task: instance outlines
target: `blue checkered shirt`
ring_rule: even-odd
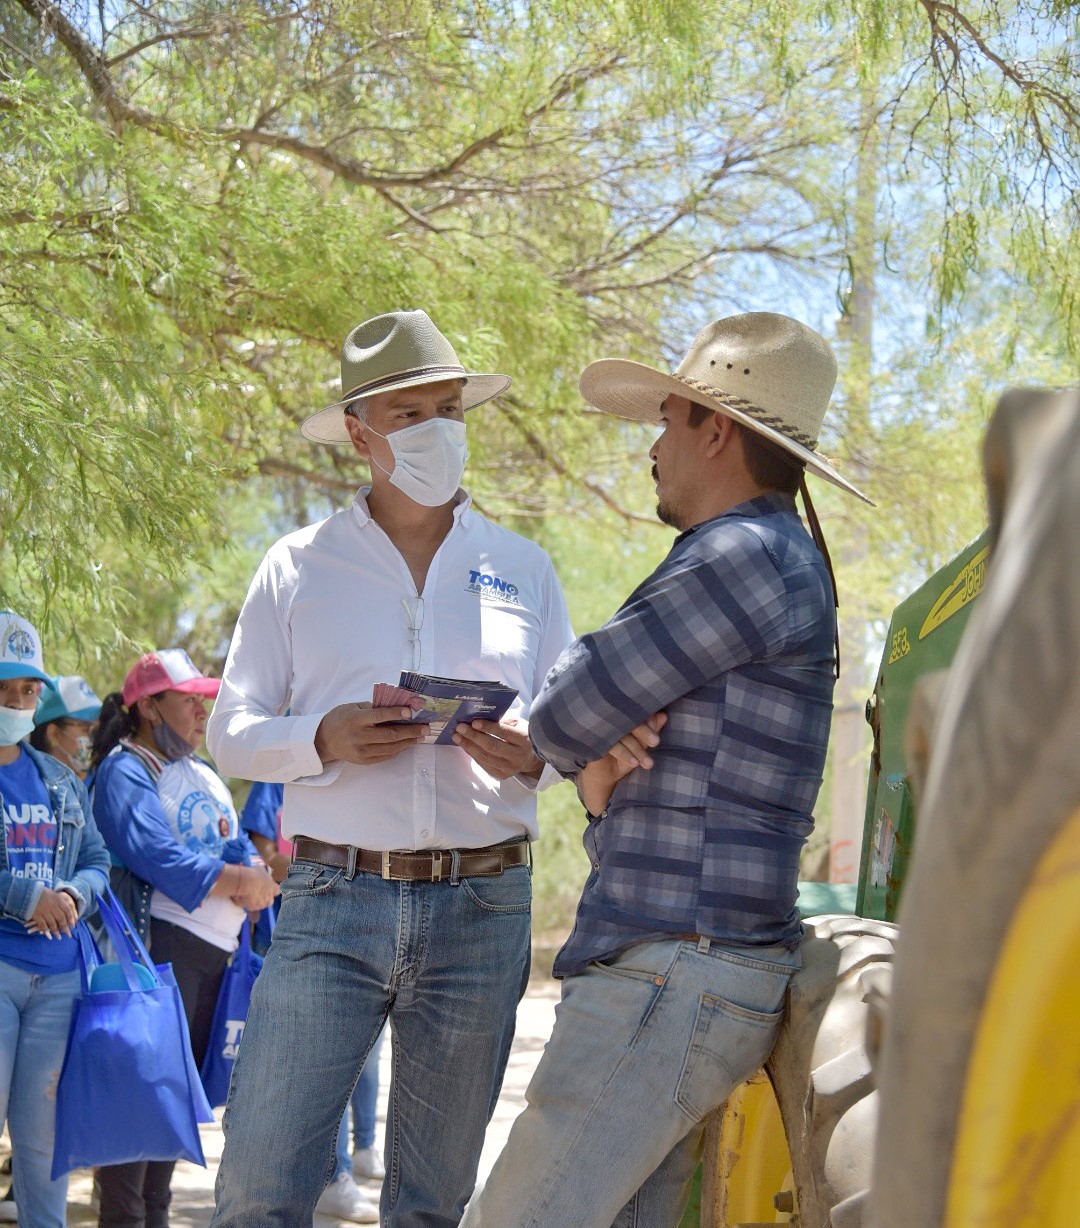
[[[830,581],[822,556],[801,523],[790,495],[770,494],[749,500],[679,535],[666,559],[634,592],[606,625],[571,644],[553,668],[530,712],[530,732],[538,754],[567,776],[596,759],[650,714],[663,709],[668,716],[651,770],[636,769],[617,785],[605,813],[590,819],[584,839],[592,868],[581,897],[573,932],[554,963],[556,976],[568,975],[645,939],[695,933],[738,945],[798,944],[802,932],[796,904],[799,852],[813,825],[812,810],[822,777],[832,709],[835,617]]]

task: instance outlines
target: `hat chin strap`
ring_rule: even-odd
[[[804,471],[800,479],[800,492],[806,513],[812,538],[823,556],[829,574],[834,600],[834,608],[838,611],[839,607],[838,592],[834,571],[830,555],[820,523],[810,496]],[[837,616],[835,632],[835,664],[836,678],[840,677],[839,619]]]

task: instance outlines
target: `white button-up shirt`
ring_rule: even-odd
[[[351,507],[279,540],[263,559],[240,612],[206,739],[221,772],[248,779],[285,782],[282,830],[287,839],[300,835],[377,850],[479,847],[524,834],[537,837],[535,786],[518,778],[496,781],[458,746],[417,745],[380,764],[321,763],[313,744],[323,715],[341,703],[371,701],[375,682],[397,683],[401,668],[466,679],[500,681],[519,691],[508,715],[525,718],[549,669],[573,637],[564,596],[548,555],[535,543],[484,518],[461,492],[451,529],[434,556],[420,595],[402,555],[369,513],[363,487]],[[545,768],[544,783],[557,777]]]

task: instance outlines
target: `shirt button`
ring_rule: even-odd
[[[600,870],[600,863],[597,861],[593,861],[592,866],[593,870],[598,871]]]
[[[429,829],[422,829],[420,832],[420,836],[425,838],[429,836]]]

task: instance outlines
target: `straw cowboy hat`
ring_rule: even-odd
[[[368,396],[451,379],[465,380],[462,392],[463,409],[468,410],[500,394],[511,384],[510,377],[498,374],[481,374],[465,371],[450,343],[422,310],[390,312],[365,321],[352,330],[343,344],[341,360],[342,398],[326,408],[308,417],[300,427],[304,437],[320,443],[345,443],[350,441],[344,418],[344,410],[352,402]]]
[[[602,359],[587,365],[580,379],[581,392],[590,403],[601,410],[631,420],[659,422],[661,402],[670,394],[677,394],[729,416],[768,439],[805,463],[807,469],[870,504],[871,500],[837,472],[816,450],[821,425],[836,381],[837,363],[829,345],[819,334],[794,319],[775,313],[753,312],[729,317],[709,324],[698,334],[677,371],[670,375],[629,359]]]

